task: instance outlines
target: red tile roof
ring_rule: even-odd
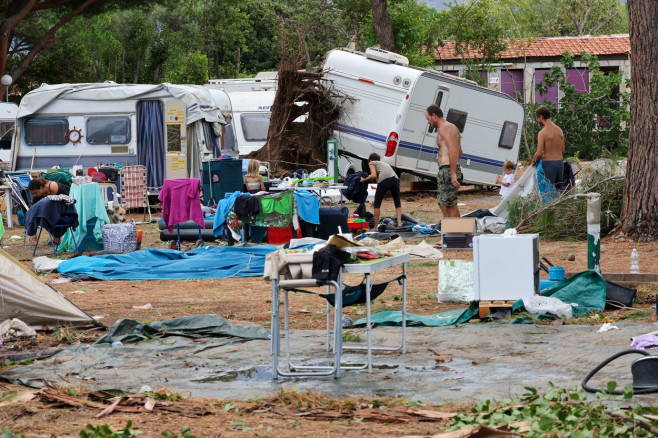
[[[501,54],[500,59],[510,59],[524,57],[550,57],[561,56],[567,50],[576,55],[584,51],[590,54],[599,55],[630,54],[630,40],[628,34],[613,35],[570,37],[555,37],[527,39],[513,41],[505,51]],[[434,59],[438,61],[460,60],[461,56],[455,53],[455,41],[449,40],[444,42],[444,46],[435,51]],[[467,59],[478,55],[477,51],[472,50],[466,52]]]

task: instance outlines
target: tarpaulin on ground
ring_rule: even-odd
[[[541,295],[556,298],[567,304],[571,304],[573,317],[578,317],[596,311],[603,311],[605,307],[607,288],[605,280],[600,273],[594,270],[589,270],[576,274],[569,278],[556,283],[548,288],[541,291]],[[523,300],[517,300],[513,306],[513,311],[523,308]],[[543,317],[554,317],[551,315],[540,315]]]
[[[468,307],[426,316],[416,315],[407,313],[406,318],[406,324],[408,327],[415,326],[438,327],[466,323],[472,318],[478,315],[478,306],[477,302],[473,302]],[[371,321],[373,324],[393,326],[400,326],[402,323],[402,313],[399,311],[388,311],[378,313],[371,316]],[[355,321],[354,326],[366,326],[366,317]]]
[[[70,276],[81,274],[104,280],[153,280],[219,278],[263,276],[266,255],[278,249],[275,245],[262,245],[250,247],[225,247],[203,246],[187,252],[162,249],[150,249],[124,254],[102,255],[92,257],[84,256],[69,259],[59,265],[58,272],[63,275]]]
[[[111,344],[116,341],[120,341],[124,344],[129,343],[135,343],[156,337],[175,336],[181,336],[195,339],[213,337],[234,337],[238,340],[261,339],[268,339],[270,333],[260,325],[236,325],[222,317],[215,314],[205,314],[171,319],[164,321],[158,321],[146,324],[130,319],[123,319],[118,321],[112,326],[107,334],[96,341],[94,345]]]
[[[128,391],[139,391],[145,384],[156,390],[163,386],[179,387],[184,385],[201,387],[205,381],[216,388],[218,382],[213,380],[215,373],[222,374],[228,365],[223,357],[227,354],[226,345],[253,340],[267,341],[270,332],[259,325],[234,324],[219,315],[196,315],[145,325],[132,320],[118,320],[108,334],[90,346],[76,345],[58,353],[53,360],[36,362],[32,364],[3,371],[0,380],[33,387],[43,387],[45,381],[55,384],[85,386],[89,389],[120,389]],[[121,341],[121,344],[111,345],[115,341]],[[245,364],[233,364],[238,367]]]

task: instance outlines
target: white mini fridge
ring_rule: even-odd
[[[513,236],[493,235],[485,235],[474,237],[473,245],[475,299],[481,301],[506,300],[514,300],[538,294],[540,289],[539,256],[539,234],[518,234]]]

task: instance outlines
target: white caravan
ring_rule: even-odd
[[[425,108],[434,103],[440,106],[447,120],[455,124],[462,134],[463,155],[460,162],[465,183],[493,185],[506,159],[516,163],[518,159],[524,111],[520,104],[505,94],[481,87],[470,81],[433,70],[409,66],[406,57],[378,49],[367,49],[365,53],[337,48],[329,53],[324,65],[325,79],[332,82],[335,89],[353,98],[355,102],[346,105],[334,132],[340,151],[365,159],[374,151],[396,169],[425,177],[436,177],[438,169],[437,158],[437,130],[430,127],[424,116]],[[361,170],[358,164],[348,172]]]
[[[19,107],[13,146],[12,170],[41,170],[53,167],[71,168],[77,165],[87,167],[116,163],[123,165],[143,164],[147,167],[148,186],[154,190],[160,188],[165,178],[199,177],[202,161],[216,157],[221,153],[222,127],[225,121],[214,93],[201,86],[164,84],[156,85],[127,85],[108,82],[102,83],[44,85],[24,95]]]
[[[0,103],[0,161],[9,164],[11,160],[11,147],[18,107],[15,103]]]

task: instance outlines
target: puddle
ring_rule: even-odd
[[[262,381],[271,380],[272,372],[271,367],[263,366],[258,366],[246,369],[233,371],[223,371],[216,375],[202,379],[192,380],[193,382],[200,383],[227,382],[242,381]]]

